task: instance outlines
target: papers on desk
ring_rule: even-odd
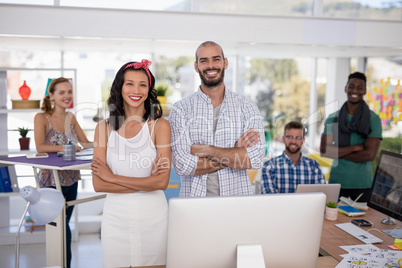
[[[366,210],[368,209],[367,202],[357,202],[357,200],[353,200],[349,197],[347,198],[343,196],[339,197],[340,201],[339,205],[343,205],[343,204],[351,206],[361,210]]]
[[[381,249],[371,244],[362,244],[364,245],[344,246],[339,246],[343,249],[349,253],[341,256],[344,258],[335,268],[346,268],[353,267],[357,268],[386,267],[398,267],[398,259],[402,258],[402,251],[389,250]]]
[[[76,152],[76,156],[84,156],[91,155],[92,157],[93,153],[93,148],[88,148],[84,149],[80,150],[82,151]]]
[[[92,156],[93,154],[93,148],[88,148],[84,149],[80,150],[82,151],[76,152],[76,156],[90,156],[88,155]],[[57,152],[57,156],[62,156],[63,154],[63,152]]]
[[[76,160],[92,160],[93,159],[93,155],[84,155],[80,156],[76,156]]]
[[[82,151],[76,152],[76,160],[92,160],[93,156],[93,148],[87,148],[85,149],[80,150]],[[57,156],[61,157],[63,154],[63,152],[57,152]]]
[[[26,157],[29,158],[47,158],[50,156],[46,153],[35,153],[33,154],[27,154]]]
[[[76,152],[76,159],[79,160],[92,160],[93,156],[93,148],[87,148],[80,151],[81,152]]]

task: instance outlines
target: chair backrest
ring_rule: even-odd
[[[317,161],[319,163],[321,170],[323,173],[325,177],[325,180],[328,181],[329,179],[330,172],[332,165],[332,161],[334,161],[330,158],[323,157],[319,154],[321,153],[313,153],[306,156],[312,159]]]

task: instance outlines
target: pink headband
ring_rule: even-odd
[[[125,70],[130,67],[133,67],[135,69],[144,69],[146,72],[149,78],[149,86],[150,88],[152,83],[151,80],[151,76],[150,72],[148,68],[152,63],[151,61],[144,59],[140,62],[138,62],[132,63],[127,65],[124,69]]]

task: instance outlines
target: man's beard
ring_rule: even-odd
[[[298,147],[295,151],[292,151],[290,148],[290,146],[286,146],[286,150],[291,154],[295,154],[299,152],[301,148],[302,147]]]
[[[213,68],[215,69],[208,69],[204,72],[214,70],[218,72],[219,75],[220,73],[220,77],[214,78],[216,79],[208,80],[208,79],[204,74],[203,72],[199,72],[199,75],[201,79],[203,84],[207,87],[215,87],[221,84],[224,80],[224,70],[223,68],[221,72],[219,69]]]

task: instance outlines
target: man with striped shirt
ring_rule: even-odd
[[[297,184],[324,184],[325,182],[324,176],[317,161],[303,156],[301,152],[301,148],[304,142],[305,129],[302,123],[295,121],[291,121],[285,125],[284,132],[283,141],[285,145],[285,151],[280,155],[265,162],[262,171],[261,194],[274,193],[289,193],[296,192]]]

